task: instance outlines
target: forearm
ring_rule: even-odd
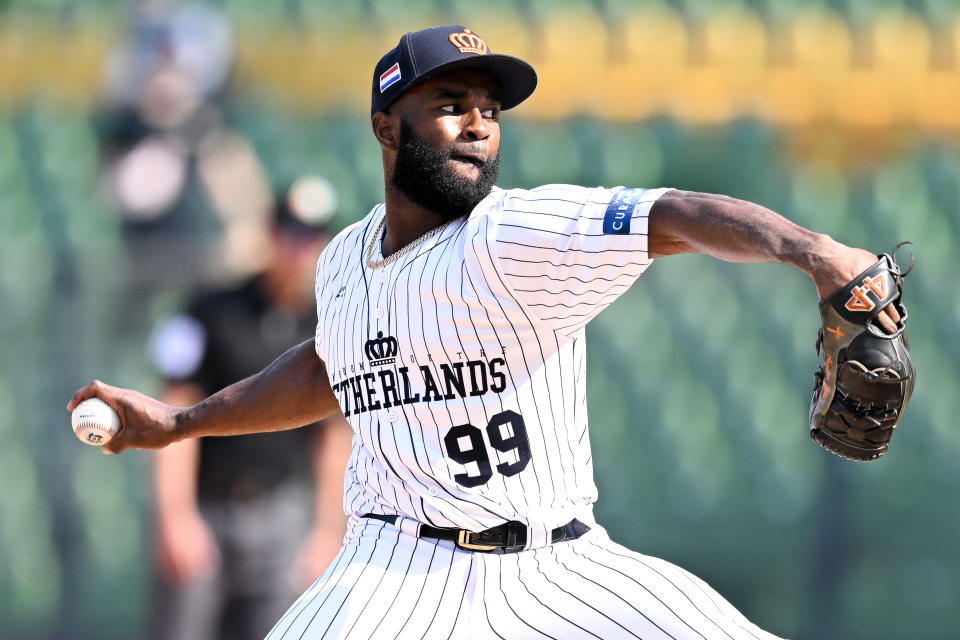
[[[814,283],[819,299],[825,299],[878,260],[876,255],[863,249],[849,247],[827,236],[803,228],[761,205],[725,196],[672,190],[660,197],[651,208],[648,231],[648,247],[650,256],[657,257],[680,253],[701,253],[732,262],[773,262],[794,266],[808,275]],[[899,315],[889,304],[877,320],[886,331],[893,333]]]
[[[259,373],[236,383],[178,413],[176,421],[177,440],[190,437],[239,435],[249,433],[284,430],[299,427],[327,417],[338,409],[323,363],[315,353],[312,340],[308,340],[287,351]]]
[[[680,253],[701,253],[732,262],[775,262],[797,267],[813,278],[822,263],[824,255],[832,252],[833,241],[827,236],[805,229],[767,208],[754,203],[719,195],[679,191],[670,191],[656,201],[650,213],[649,232],[649,246],[651,257],[657,257]]]
[[[154,505],[158,518],[162,523],[167,520],[172,520],[177,514],[197,511],[197,500],[196,483],[199,452],[199,440],[186,440],[165,448],[155,453],[153,472],[154,478],[153,485],[155,498]]]
[[[351,453],[352,429],[344,417],[338,412],[324,421],[318,428],[317,437],[312,451],[313,457],[315,485],[315,512],[316,526],[335,529],[341,536],[345,528],[346,517],[343,511],[344,472]]]
[[[187,511],[195,512],[197,508],[197,472],[199,464],[199,440],[186,440],[157,451],[154,455],[153,473],[154,479],[155,508],[160,521],[172,519],[178,514]],[[161,400],[171,405],[184,407],[189,406],[203,399],[204,393],[200,388],[192,384],[176,382],[167,386]]]

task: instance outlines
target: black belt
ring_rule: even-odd
[[[501,554],[523,551],[527,541],[527,526],[518,521],[510,521],[498,526],[479,532],[473,532],[465,529],[439,528],[421,523],[419,527],[419,536],[451,541],[460,549],[471,551]],[[574,518],[566,524],[551,531],[551,544],[563,541],[576,539],[590,530],[589,526]],[[399,516],[367,513],[361,517],[375,519],[392,524],[396,523]]]

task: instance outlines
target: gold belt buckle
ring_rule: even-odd
[[[477,551],[491,551],[501,548],[497,545],[488,545],[471,543],[469,539],[473,532],[461,529],[458,534],[457,546],[460,548]]]

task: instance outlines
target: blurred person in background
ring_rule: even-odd
[[[156,452],[153,479],[156,518],[154,547],[159,581],[152,628],[157,639],[262,638],[299,592],[315,579],[339,550],[346,524],[342,504],[344,469],[350,453],[351,429],[340,414],[302,429],[229,438],[212,437],[185,441]],[[287,196],[278,199],[272,234],[272,254],[265,269],[236,286],[207,289],[196,294],[184,313],[159,324],[150,343],[154,362],[167,381],[163,398],[173,404],[190,405],[238,379],[253,375],[291,345],[313,336],[316,320],[313,291],[316,258],[329,240],[327,222],[335,206],[335,194],[327,181],[307,177],[296,182]]]
[[[192,404],[226,384],[255,373],[290,345],[314,333],[313,277],[317,257],[328,240],[326,224],[336,205],[333,189],[323,180],[304,180],[274,202],[270,182],[251,142],[228,123],[224,108],[235,57],[233,27],[219,8],[202,4],[141,2],[133,7],[130,36],[107,61],[102,102],[96,116],[101,146],[102,182],[118,214],[129,259],[129,326],[141,325],[157,293],[197,289],[183,313],[158,325],[151,340],[154,365],[166,380],[163,397],[173,404]],[[298,432],[258,436],[238,441],[210,437],[157,453],[153,479],[155,525],[153,546],[157,572],[152,634],[161,639],[260,638],[306,584],[318,575],[340,546],[345,523],[342,507],[343,473],[350,446],[348,429],[338,416]]]
[[[203,3],[141,2],[132,5],[129,35],[106,61],[102,99],[94,117],[100,140],[102,184],[117,213],[128,257],[129,300],[128,327],[142,326],[158,293],[194,291],[183,313],[159,323],[151,339],[152,362],[165,379],[164,399],[175,404],[192,404],[226,385],[257,372],[292,344],[314,335],[316,320],[313,292],[316,258],[329,239],[328,222],[336,207],[336,193],[324,179],[302,179],[275,200],[267,174],[251,142],[230,124],[225,111],[235,57],[233,27],[221,9]],[[160,639],[261,638],[300,591],[320,574],[341,545],[345,524],[342,502],[344,467],[350,451],[350,431],[341,415],[301,430],[236,439],[206,438],[156,453],[153,477],[156,586],[151,635]]]
[[[230,124],[224,108],[230,97],[230,78],[236,57],[233,27],[220,8],[194,3],[139,3],[133,7],[129,36],[109,56],[105,66],[101,99],[93,117],[100,144],[101,182],[118,215],[128,255],[132,294],[148,300],[160,291],[179,286],[194,286],[199,278],[206,282],[222,281],[253,273],[265,266],[257,259],[269,253],[263,230],[272,202],[272,189],[252,143]],[[146,319],[130,317],[131,326],[146,323]]]

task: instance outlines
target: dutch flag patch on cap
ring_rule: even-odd
[[[380,92],[383,93],[388,88],[397,82],[401,79],[401,74],[399,64],[399,62],[397,62],[380,76],[379,83]]]

